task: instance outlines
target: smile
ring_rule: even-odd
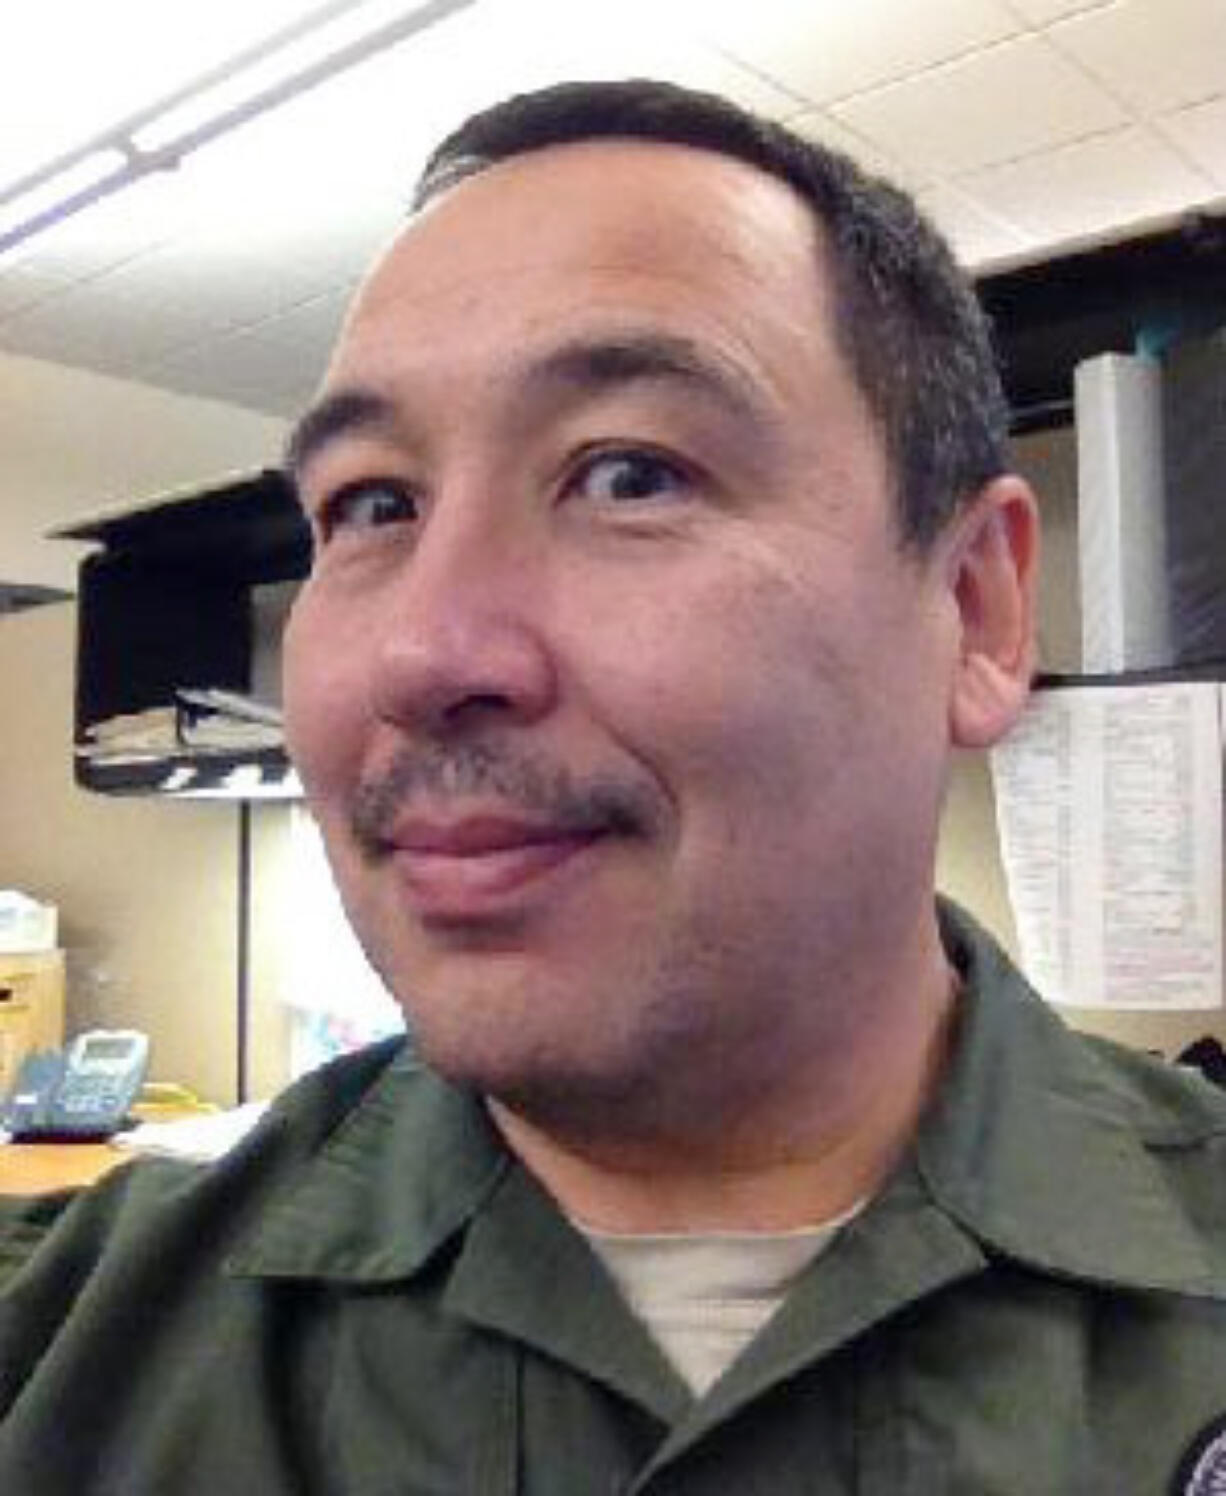
[[[391,862],[413,909],[423,919],[458,921],[505,913],[605,835],[601,830],[576,831],[555,827],[539,827],[489,818],[483,818],[445,827],[412,824],[398,831],[390,849]]]

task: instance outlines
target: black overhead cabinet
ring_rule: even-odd
[[[175,496],[61,530],[59,536],[100,543],[80,567],[74,746],[77,782],[90,789],[114,793],[216,791],[232,781],[235,769],[246,767],[245,784],[277,785],[288,768],[276,721],[276,705],[251,699],[259,591],[303,577],[309,566],[309,535],[287,480],[276,470],[267,470],[196,493]]]

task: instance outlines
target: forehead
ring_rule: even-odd
[[[513,332],[515,337],[547,336],[566,319],[642,313],[682,325],[707,322],[715,335],[744,344],[796,341],[798,328],[814,352],[834,357],[832,295],[819,228],[807,205],[789,186],[752,167],[709,151],[668,144],[618,140],[549,147],[491,166],[446,191],[407,226],[361,288],[338,346],[329,383],[389,360],[436,359],[460,347],[476,355],[486,340]]]

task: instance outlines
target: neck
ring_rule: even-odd
[[[682,1130],[567,1129],[491,1099],[490,1112],[512,1150],[572,1218],[596,1230],[633,1233],[727,1231],[777,1231],[818,1224],[845,1213],[877,1190],[908,1147],[944,1066],[956,982],[939,949],[923,981],[911,983],[902,1003],[867,1003],[858,1022],[841,1026],[837,1044],[824,1045],[791,1069],[786,1083],[777,1075],[760,1085],[755,1102],[714,1098],[696,1112],[701,1121]]]

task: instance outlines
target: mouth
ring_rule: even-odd
[[[608,828],[538,825],[484,815],[448,824],[412,821],[397,828],[389,843],[389,857],[411,907],[424,920],[456,922],[508,913],[544,884],[568,873],[578,858],[609,835]]]

